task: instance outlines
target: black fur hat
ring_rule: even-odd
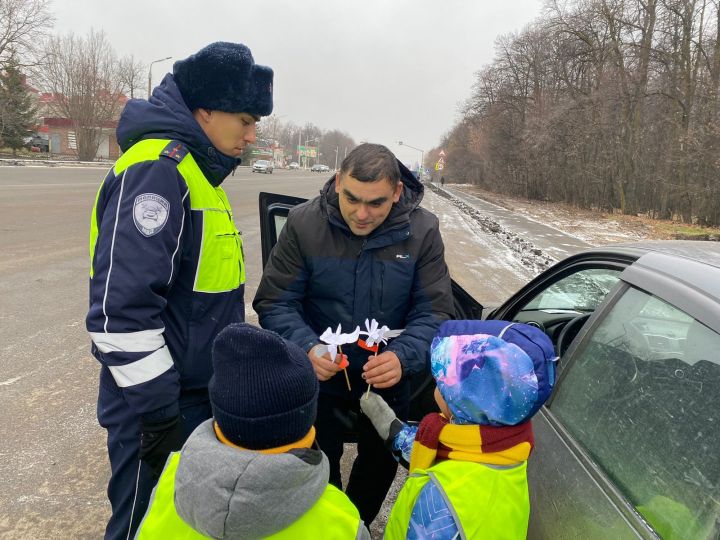
[[[223,42],[214,42],[185,59],[175,62],[173,69],[174,79],[190,111],[200,108],[235,113],[244,112],[257,116],[269,116],[273,108],[273,72],[271,68],[255,64],[250,49],[242,44]]]

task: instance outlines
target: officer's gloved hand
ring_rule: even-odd
[[[381,438],[386,442],[390,436],[391,426],[394,421],[400,422],[396,417],[395,413],[380,395],[371,391],[370,393],[364,393],[360,400],[360,407],[362,411],[369,419]]]
[[[146,422],[141,418],[140,422],[141,426],[141,435],[139,456],[140,460],[145,462],[151,469],[155,477],[159,477],[163,469],[170,452],[180,450],[183,442],[180,417],[179,415],[160,422]]]

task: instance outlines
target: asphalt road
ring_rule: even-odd
[[[98,365],[89,352],[89,342],[84,324],[87,304],[89,217],[98,186],[106,171],[98,168],[0,167],[0,396],[0,538],[99,538],[110,510],[104,493],[109,471],[105,448],[105,435],[95,418]],[[247,299],[250,303],[261,274],[257,194],[261,191],[272,191],[306,197],[314,196],[327,176],[295,171],[277,171],[271,175],[254,174],[242,167],[224,185],[235,211],[236,223],[243,234],[247,263]],[[255,320],[253,310],[248,309],[249,320]]]
[[[99,538],[110,511],[104,492],[109,474],[105,445],[105,432],[98,426],[95,414],[98,365],[91,355],[84,320],[87,308],[88,236],[90,214],[98,186],[106,171],[100,168],[0,167],[0,481],[0,538]],[[492,240],[448,201],[428,192],[423,204],[440,216],[450,272],[470,293],[495,305],[533,276],[533,271],[522,268],[503,245]],[[247,270],[247,312],[250,323],[257,320],[249,305],[261,276],[260,239],[258,224],[258,192],[266,191],[312,198],[329,175],[297,171],[277,170],[271,175],[252,174],[248,168],[241,168],[223,184],[231,200],[238,227],[243,233]]]

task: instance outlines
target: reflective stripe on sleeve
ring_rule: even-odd
[[[163,328],[135,332],[119,333],[89,332],[91,338],[101,353],[122,352],[149,352],[158,350],[166,344],[162,334],[165,329]]]
[[[139,360],[123,366],[108,366],[108,367],[118,386],[123,388],[140,384],[151,380],[161,375],[173,366],[173,360],[166,345],[151,354]]]

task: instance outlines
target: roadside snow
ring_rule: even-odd
[[[624,242],[630,242],[657,237],[651,226],[645,223],[635,220],[620,220],[603,213],[580,210],[566,205],[527,200],[495,194],[468,184],[448,184],[448,188],[474,195],[513,212],[522,214],[539,222],[553,227],[566,234],[584,241],[593,246]]]
[[[445,248],[445,256],[452,278],[457,282],[472,296],[486,307],[498,305],[536,275],[547,264],[544,257],[533,253],[533,246],[490,220],[486,219],[473,209],[461,202],[443,197],[431,190],[426,190],[422,206],[435,214],[440,221],[440,228]]]

